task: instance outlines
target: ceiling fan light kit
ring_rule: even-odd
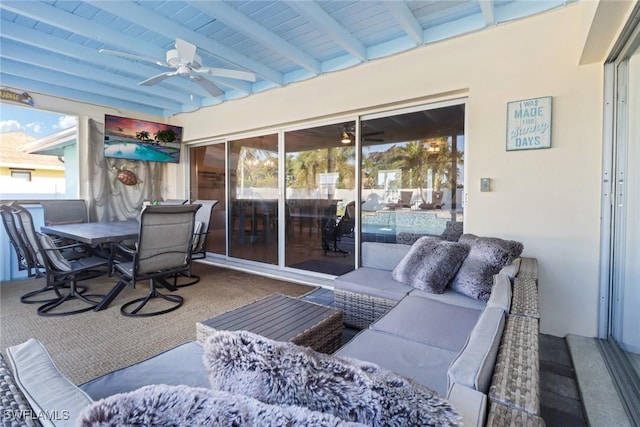
[[[345,131],[343,131],[342,136],[341,143],[344,144],[350,144],[352,141],[350,135]]]

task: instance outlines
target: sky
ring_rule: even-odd
[[[0,134],[15,132],[22,132],[37,138],[41,138],[61,131],[76,125],[77,121],[76,116],[71,116],[59,113],[48,112],[36,109],[17,106],[4,102],[0,104]]]

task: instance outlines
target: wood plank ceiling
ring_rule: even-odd
[[[481,30],[563,6],[570,1],[550,0],[341,1],[74,1],[4,1],[0,2],[0,81],[3,88],[45,94],[163,117],[194,110],[322,75],[459,35]],[[152,85],[138,85],[142,81],[174,69],[134,58],[140,56],[165,62],[167,50],[174,49],[177,38],[196,46],[203,67],[213,67],[255,73],[255,81],[205,74],[195,76],[209,80],[201,85],[188,75],[177,74]],[[135,56],[125,57],[102,53],[101,49]],[[216,97],[206,87],[209,82],[219,89]]]

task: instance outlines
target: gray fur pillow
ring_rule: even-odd
[[[96,402],[84,409],[77,425],[82,427],[97,426],[103,427],[136,426],[271,426],[307,426],[311,425],[324,427],[353,426],[362,426],[362,424],[345,422],[331,415],[314,412],[302,407],[269,405],[246,396],[235,395],[221,391],[185,386],[171,386],[162,384],[146,386],[132,392],[117,394]]]
[[[203,359],[212,388],[250,396],[266,403],[303,406],[311,410],[331,414],[342,419],[374,426],[405,426],[409,425],[440,426],[458,425],[460,418],[448,402],[429,389],[370,363],[330,356],[286,342],[277,342],[246,331],[217,331],[206,341]]]
[[[393,279],[422,290],[437,294],[443,293],[447,285],[456,273],[469,252],[469,245],[462,243],[445,241],[434,237],[422,237],[414,243],[409,251],[392,272]]]
[[[483,242],[487,242],[500,247],[506,251],[507,251],[509,258],[508,265],[521,255],[523,248],[523,243],[516,241],[503,239],[492,237],[482,237],[472,234],[468,233],[461,236],[458,241],[465,244],[472,245],[473,243],[478,241]]]
[[[493,284],[493,276],[499,272],[501,268],[512,263],[521,253],[524,246],[519,242],[490,237],[480,237],[470,234],[466,234],[460,237],[459,242],[469,244],[470,248],[469,254],[460,267],[450,285],[453,290],[479,300],[488,301]]]

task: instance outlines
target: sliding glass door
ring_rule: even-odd
[[[225,219],[226,203],[225,180],[226,182],[225,147],[224,142],[210,145],[193,147],[189,148],[190,180],[190,200],[217,200],[218,204],[214,207],[209,228],[209,233],[206,238],[206,251],[222,255],[226,255],[226,223]]]
[[[190,148],[190,199],[216,199],[220,201],[214,212],[213,228],[208,241],[208,251],[233,259],[262,263],[278,269],[293,269],[338,276],[359,266],[360,242],[412,243],[421,236],[436,236],[453,240],[462,233],[463,207],[465,104],[461,100],[437,105],[416,107],[312,125],[280,129],[249,137],[226,140],[220,143]]]
[[[614,165],[612,227],[611,265],[609,306],[608,345],[603,346],[606,356],[632,419],[640,424],[640,309],[640,227],[640,170],[637,166],[640,162],[640,78],[640,26],[636,25],[634,33],[614,65],[615,73]]]
[[[229,206],[228,213],[229,229],[228,244],[230,257],[278,265],[278,134],[260,135],[260,136],[229,141]]]
[[[285,266],[321,273],[341,275],[355,268],[355,202],[356,198],[355,171],[355,122],[351,121],[284,132],[285,151],[286,189],[285,195],[286,219]]]
[[[361,213],[362,231],[362,241],[411,244],[423,236],[436,236],[455,241],[462,234],[463,208],[464,115],[464,103],[427,110],[407,111],[394,115],[363,117],[361,134],[362,144],[362,197],[363,201]]]

